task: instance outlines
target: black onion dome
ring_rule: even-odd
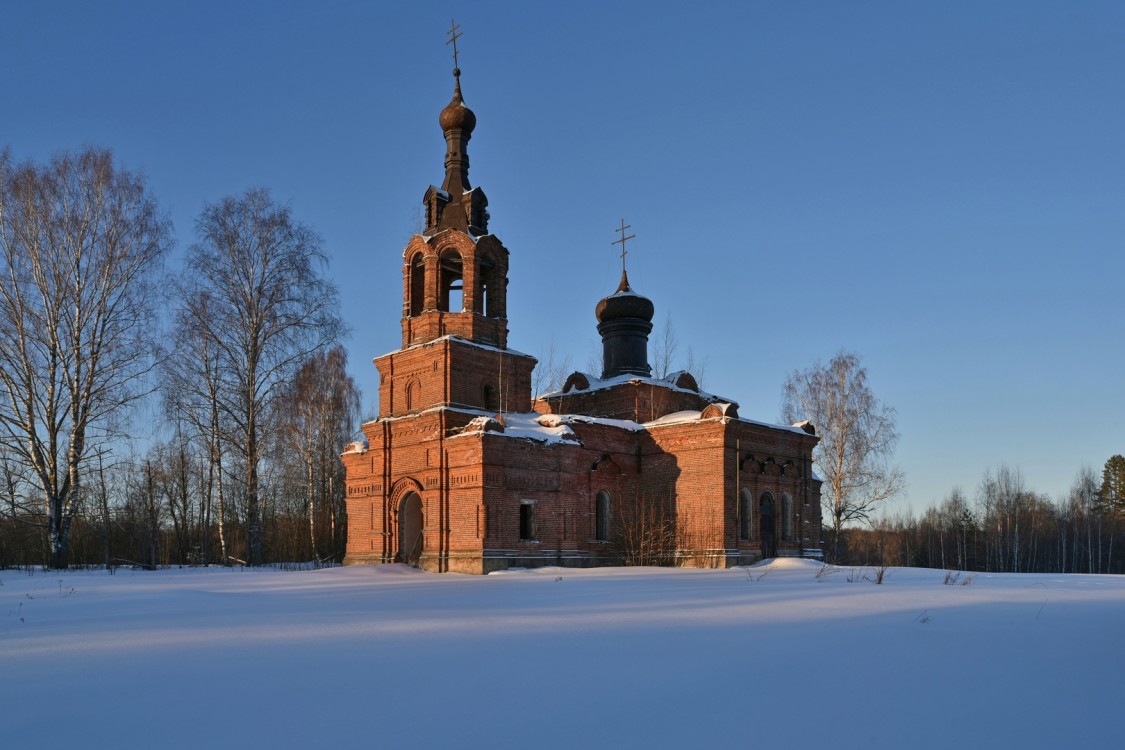
[[[601,323],[611,320],[627,318],[642,319],[647,322],[651,322],[655,312],[654,305],[651,300],[633,291],[629,285],[627,276],[624,271],[618,288],[614,294],[600,300],[595,309],[596,318]]]
[[[456,79],[455,90],[451,102],[441,112],[439,116],[439,123],[443,131],[458,130],[471,134],[476,125],[476,117],[474,112],[465,105],[463,100],[458,75]]]

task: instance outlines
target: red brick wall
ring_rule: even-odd
[[[529,408],[531,375],[536,361],[530,356],[478,345],[456,338],[444,338],[382,356],[374,360],[380,375],[380,417],[397,416],[443,405],[497,412],[501,404],[506,411],[525,411]],[[486,387],[493,388],[494,404],[486,404]]]

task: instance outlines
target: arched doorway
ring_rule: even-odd
[[[777,553],[774,519],[774,501],[772,495],[767,492],[760,497],[759,528],[759,536],[761,543],[761,554],[763,558],[775,558]]]
[[[417,493],[411,491],[403,499],[400,504],[398,516],[398,529],[399,545],[398,558],[400,562],[416,566],[420,559],[423,549],[423,516],[421,499]]]

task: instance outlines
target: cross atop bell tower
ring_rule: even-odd
[[[481,189],[472,187],[469,180],[469,160],[467,145],[477,124],[476,114],[466,106],[462,95],[457,40],[463,36],[459,25],[452,21],[446,44],[453,47],[455,85],[452,100],[439,114],[439,124],[446,140],[445,176],[440,188],[430,187],[423,199],[426,209],[426,235],[433,235],[444,229],[458,229],[479,237],[488,233],[487,198]]]
[[[446,43],[447,46],[451,44],[453,49],[454,69],[454,73],[455,77],[459,78],[460,72],[458,62],[457,38],[463,36],[463,32],[460,32],[460,26],[454,22],[456,21],[451,18],[451,27],[449,32],[447,32],[450,38]]]

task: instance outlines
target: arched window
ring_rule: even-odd
[[[476,311],[488,317],[499,318],[504,316],[502,305],[503,278],[497,263],[490,257],[482,257],[478,262],[479,297],[478,306]]]
[[[609,541],[610,514],[610,496],[608,492],[604,491],[597,492],[595,503],[595,539],[601,541]]]
[[[417,253],[410,263],[410,283],[409,316],[413,317],[421,314],[424,308],[425,286],[425,271],[423,254]]]
[[[739,511],[740,520],[739,527],[739,538],[745,540],[751,539],[753,535],[753,509],[754,501],[753,494],[747,487],[741,490],[739,501],[740,502]]]
[[[463,269],[462,258],[457,251],[451,249],[443,253],[440,262],[439,308],[442,312],[463,312]]]
[[[483,398],[485,410],[491,411],[495,411],[499,410],[499,402],[496,389],[490,384],[486,383],[483,387]]]
[[[415,381],[411,381],[406,385],[404,397],[405,397],[405,408],[408,410],[413,408],[417,389],[417,384]]]
[[[783,495],[781,507],[782,516],[781,521],[781,535],[783,541],[791,541],[793,536],[792,527],[792,500],[790,494],[786,493]]]

